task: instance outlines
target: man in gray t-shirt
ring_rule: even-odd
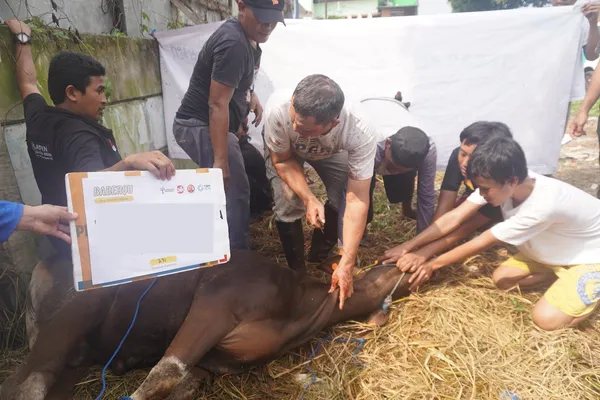
[[[265,129],[264,133],[267,175],[273,189],[277,227],[288,264],[291,268],[301,271],[305,270],[302,219],[306,214],[308,222],[315,227],[311,249],[311,254],[327,240],[337,240],[337,210],[345,206],[346,211],[339,220],[345,218],[343,250],[339,266],[333,273],[331,291],[340,285],[340,308],[352,293],[352,271],[355,264],[359,243],[365,227],[369,201],[369,187],[373,173],[376,146],[374,132],[357,107],[347,102],[341,89],[334,81],[323,75],[310,75],[302,80],[293,91],[277,91],[270,98],[265,108]],[[303,170],[305,162],[311,165],[319,175],[327,190],[328,204],[324,206],[308,187]]]
[[[177,142],[193,161],[203,168],[222,168],[226,192],[227,215],[231,248],[244,249],[249,248],[248,232],[250,220],[250,189],[238,140],[236,134],[248,112],[251,103],[256,104],[258,100],[252,90],[255,73],[260,64],[261,50],[259,44],[266,42],[278,22],[284,22],[282,11],[284,2],[269,0],[239,0],[239,17],[227,20],[211,35],[201,50],[191,78],[189,87],[177,112],[173,127],[173,133]],[[261,119],[260,107],[255,108],[257,121]]]

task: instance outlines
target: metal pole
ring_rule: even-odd
[[[328,0],[325,0],[325,19],[328,19]]]

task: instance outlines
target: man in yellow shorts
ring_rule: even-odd
[[[589,316],[600,298],[600,200],[566,183],[528,171],[525,155],[520,145],[511,138],[498,137],[478,146],[471,156],[467,170],[467,176],[478,188],[465,202],[455,209],[445,214],[419,235],[407,243],[405,251],[410,252],[448,234],[475,215],[486,204],[500,206],[504,220],[468,242],[418,267],[398,265],[400,269],[414,272],[411,278],[411,291],[429,279],[434,271],[472,256],[491,246],[504,243],[516,246],[520,252],[506,261],[494,271],[493,280],[500,289],[509,289],[517,285],[524,289],[550,284],[551,286],[533,308],[533,322],[543,330],[554,330],[576,325]]]

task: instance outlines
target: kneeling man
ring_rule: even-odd
[[[346,104],[344,95],[338,84],[324,75],[312,75],[303,79],[292,93],[286,91],[273,93],[265,109],[265,144],[268,149],[266,162],[267,174],[273,189],[277,227],[288,264],[292,268],[301,271],[305,269],[302,217],[306,214],[309,223],[318,230],[333,231],[338,221],[336,213],[342,202],[346,202],[344,215],[344,242],[341,261],[332,278],[332,290],[340,283],[340,307],[343,307],[344,299],[352,295],[352,272],[361,238],[365,227],[369,202],[369,189],[373,173],[376,144],[373,130],[353,105]],[[327,213],[323,204],[311,191],[306,181],[303,168],[305,162],[309,163],[319,175],[325,186],[330,204]]]
[[[566,183],[528,171],[524,152],[517,142],[509,138],[494,138],[478,146],[471,156],[466,175],[478,187],[462,205],[444,215],[415,239],[414,243],[417,247],[430,242],[452,231],[474,216],[480,208],[488,204],[501,207],[504,220],[470,241],[414,269],[415,274],[410,278],[412,290],[427,280],[434,271],[477,254],[489,247],[502,243],[516,246],[520,252],[495,269],[493,280],[499,288],[508,289],[518,285],[522,288],[530,288],[554,282],[533,308],[533,322],[544,330],[553,330],[575,325],[587,318],[596,306],[600,293],[597,288],[600,284],[600,200]]]

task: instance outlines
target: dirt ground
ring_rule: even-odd
[[[586,127],[586,135],[573,140],[562,147],[558,170],[553,175],[554,177],[569,183],[587,192],[596,196],[600,185],[600,169],[598,161],[599,153],[598,137],[596,132],[597,124],[597,118],[590,118]]]

